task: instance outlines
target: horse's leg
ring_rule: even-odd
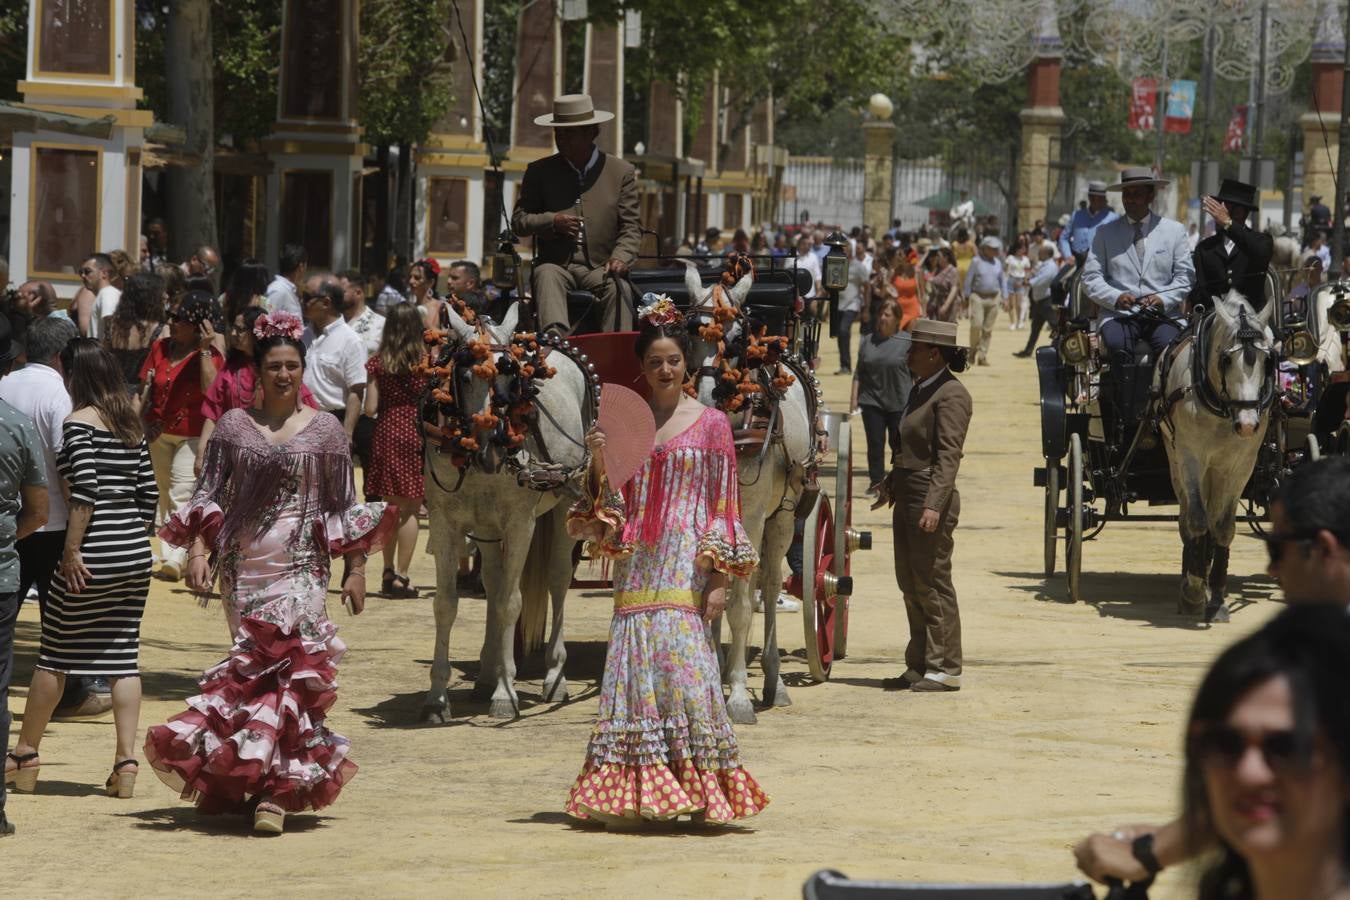
[[[543,700],[551,702],[560,702],[568,699],[568,687],[564,672],[564,666],[567,655],[564,639],[564,605],[574,570],[572,554],[576,542],[566,535],[567,503],[560,503],[546,515],[555,517],[551,525],[552,534],[548,558],[549,586],[552,608],[552,622],[545,652],[547,669],[543,686]]]
[[[1211,623],[1226,623],[1230,621],[1229,611],[1225,603],[1226,586],[1231,544],[1236,534],[1236,518],[1241,489],[1247,479],[1239,472],[1228,474],[1224,488],[1225,495],[1215,500],[1212,509],[1221,510],[1210,525],[1213,542],[1213,555],[1208,574],[1209,599],[1205,609],[1205,621]]]
[[[767,520],[761,544],[763,555],[756,574],[764,600],[764,640],[761,660],[765,678],[763,699],[766,706],[788,706],[792,703],[781,677],[781,664],[776,632],[776,617],[777,599],[782,587],[782,569],[784,558],[793,536],[794,515],[792,511],[780,510]]]
[[[434,504],[429,509],[430,518],[442,521],[430,527],[437,582],[433,606],[435,625],[434,651],[430,677],[430,686],[419,717],[422,722],[444,724],[450,720],[450,708],[447,687],[451,672],[449,656],[449,637],[456,618],[458,605],[457,586],[459,555],[455,550],[463,538],[446,525]]]
[[[498,576],[495,591],[489,590],[489,603],[494,613],[490,620],[492,628],[488,638],[495,643],[493,650],[493,676],[495,684],[491,697],[490,716],[494,718],[514,719],[519,715],[519,700],[514,687],[516,670],[514,647],[516,625],[520,617],[522,598],[519,585],[533,530],[533,512],[525,523],[508,523],[502,542],[496,545]],[[484,572],[488,567],[488,557],[484,553]]]
[[[491,699],[495,688],[495,676],[498,644],[494,637],[499,627],[497,623],[498,605],[494,601],[501,591],[501,555],[499,542],[485,542],[476,546],[480,555],[480,574],[485,596],[485,621],[483,642],[480,649],[479,668],[470,697],[475,703],[486,703]]]
[[[1205,512],[1205,499],[1202,494],[1202,469],[1199,461],[1181,448],[1181,440],[1177,438],[1175,452],[1182,455],[1174,464],[1174,483],[1180,506],[1178,526],[1183,545],[1182,570],[1178,614],[1197,615],[1202,613],[1207,599],[1206,582],[1209,535],[1209,526]]]
[[[726,704],[729,717],[734,724],[755,724],[757,720],[753,703],[747,690],[747,645],[753,614],[751,595],[753,575],[751,579],[738,578],[732,579],[727,589],[726,617],[731,631],[731,645],[726,657],[725,672],[730,691]],[[766,612],[773,600],[767,596],[764,600]]]

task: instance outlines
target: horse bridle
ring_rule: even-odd
[[[1235,422],[1237,413],[1248,410],[1262,414],[1273,404],[1275,395],[1274,358],[1270,348],[1261,346],[1263,332],[1252,324],[1245,309],[1239,309],[1239,325],[1235,337],[1235,344],[1223,351],[1218,361],[1220,376],[1219,392],[1215,395],[1210,385],[1203,358],[1204,341],[1200,341],[1193,358],[1195,367],[1194,380],[1197,386],[1197,392],[1205,406],[1217,415],[1227,417]],[[1229,393],[1227,374],[1232,365],[1234,355],[1240,352],[1247,367],[1255,364],[1258,351],[1266,354],[1265,372],[1260,393],[1255,400],[1234,400]],[[1212,324],[1205,323],[1197,332],[1197,337],[1207,336]],[[1219,315],[1216,311],[1210,315]]]

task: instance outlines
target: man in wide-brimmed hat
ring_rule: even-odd
[[[1002,244],[998,237],[988,236],[980,241],[977,257],[972,260],[965,277],[964,292],[969,302],[970,318],[970,350],[979,366],[989,366],[988,355],[992,332],[999,310],[1006,300],[1008,289],[1007,279],[1001,256]]]
[[[538,329],[569,333],[571,325],[566,298],[568,289],[592,291],[601,305],[603,328],[621,330],[631,327],[631,312],[621,300],[617,278],[623,278],[639,252],[641,236],[635,167],[619,157],[606,154],[595,146],[600,124],[613,119],[612,113],[595,110],[589,95],[579,94],[556,97],[552,114],[535,118],[535,125],[552,126],[558,153],[527,165],[511,219],[515,233],[536,238],[532,284]]]
[[[1157,188],[1170,182],[1155,178],[1149,168],[1133,167],[1122,171],[1119,182],[1106,189],[1121,192],[1125,215],[1098,227],[1084,264],[1083,287],[1098,309],[1100,341],[1113,356],[1132,358],[1136,342],[1147,341],[1154,361],[1180,332],[1175,324],[1159,317],[1138,315],[1144,310],[1156,308],[1172,316],[1180,315],[1194,282],[1194,272],[1186,230],[1180,223],[1151,211]]]
[[[1087,209],[1076,209],[1066,223],[1059,240],[1060,257],[1065,260],[1073,257],[1077,264],[1081,266],[1090,248],[1097,228],[1117,218],[1117,214],[1107,203],[1105,182],[1093,180],[1087,183]]]
[[[1274,241],[1271,235],[1257,231],[1247,225],[1248,214],[1258,206],[1257,187],[1232,179],[1224,179],[1217,196],[1202,198],[1204,210],[1215,222],[1217,233],[1197,243],[1193,258],[1196,281],[1190,297],[1192,305],[1202,303],[1209,306],[1215,297],[1222,297],[1235,288],[1256,309],[1264,308],[1266,300],[1266,276],[1274,250]]]

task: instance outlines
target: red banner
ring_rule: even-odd
[[[1247,106],[1243,104],[1236,107],[1228,126],[1224,141],[1223,149],[1225,153],[1242,153],[1247,123]]]
[[[1131,99],[1128,126],[1131,131],[1146,132],[1154,130],[1156,126],[1155,113],[1157,102],[1157,85],[1155,80],[1150,78],[1135,78],[1131,86]]]

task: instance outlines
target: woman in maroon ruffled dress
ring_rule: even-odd
[[[364,608],[366,555],[390,535],[398,520],[392,507],[357,503],[347,437],[338,421],[298,402],[305,360],[299,318],[283,313],[260,316],[255,326],[255,352],[263,394],[262,408],[233,409],[221,416],[209,445],[197,492],[165,525],[160,535],[174,545],[189,547],[187,584],[202,595],[218,580],[234,642],[228,658],[203,674],[200,694],[188,700],[188,710],[148,732],[145,751],[158,776],[205,813],[252,812],[256,831],[280,833],[285,813],[321,809],[332,802],[357,768],[347,757],[348,740],[328,730],[323,719],[336,698],[336,664],[346,650],[324,608],[332,557],[345,558],[341,597],[354,614]]]

